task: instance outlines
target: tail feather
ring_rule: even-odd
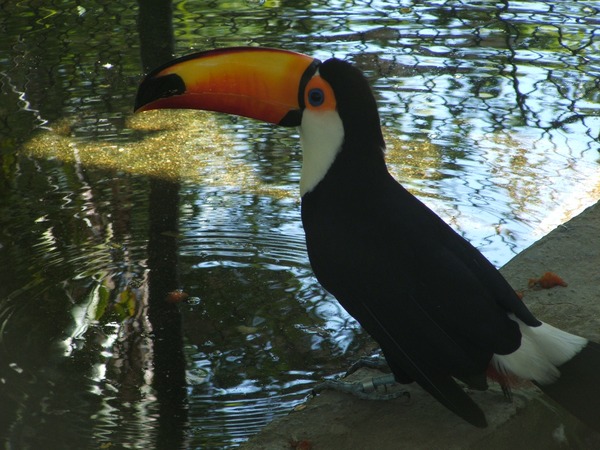
[[[521,345],[517,351],[507,355],[493,355],[492,365],[499,373],[533,381],[546,394],[583,422],[595,430],[600,431],[600,344],[558,329],[544,323],[537,327],[530,327],[514,317],[512,318],[519,323],[522,335]]]
[[[514,317],[513,318],[519,325],[522,334],[521,345],[517,351],[507,355],[494,355],[492,362],[499,373],[511,374],[523,379],[535,381],[541,384],[549,384],[554,382],[561,376],[558,367],[571,359],[584,348],[588,341],[584,338],[563,331],[545,323],[537,327],[530,327]]]
[[[446,407],[465,420],[475,426],[481,428],[487,427],[487,421],[484,413],[480,408],[469,396],[451,377],[444,377],[442,376],[435,379],[431,385],[418,380],[419,384]]]
[[[543,392],[591,428],[600,432],[600,344],[590,341],[582,350],[571,359],[559,367],[560,377],[554,383],[546,385],[535,383],[541,388]]]

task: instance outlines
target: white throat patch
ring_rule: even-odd
[[[303,160],[301,173],[300,190],[301,196],[313,190],[324,177],[341,149],[344,138],[344,131],[342,122],[337,111],[329,111],[317,112],[306,108],[303,113],[300,132]]]

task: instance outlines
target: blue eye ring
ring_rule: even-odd
[[[312,88],[308,93],[307,98],[308,96],[308,101],[310,105],[316,107],[320,106],[324,103],[325,99],[325,95],[322,89],[318,88]]]

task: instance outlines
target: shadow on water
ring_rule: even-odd
[[[177,304],[166,300],[180,287],[178,264],[178,221],[180,185],[177,181],[165,180],[158,178],[150,178],[149,185],[148,290],[149,294],[147,316],[152,329],[151,334],[153,353],[153,371],[152,386],[156,393],[156,400],[159,406],[157,420],[158,424],[156,449],[185,448],[184,442],[185,430],[187,426],[187,386],[185,373],[186,365],[183,344],[182,321]],[[172,6],[170,1],[138,1],[139,9],[138,26],[139,30],[141,57],[144,71],[162,64],[171,59],[174,52],[174,41],[172,23]]]
[[[131,108],[140,74],[178,54],[228,45],[259,45],[289,48],[324,58],[334,55],[355,62],[372,81],[380,104],[392,172],[499,265],[535,240],[537,235],[598,197],[600,42],[596,7],[582,2],[499,4],[447,2],[197,2],[150,1],[76,4],[56,0],[49,2],[5,2],[0,7],[0,227],[0,441],[4,448],[219,448],[235,446],[302,401],[316,381],[341,372],[352,359],[373,349],[373,344],[313,278],[306,257],[297,201],[300,158],[296,135],[251,121],[195,112],[160,112],[131,117]]]

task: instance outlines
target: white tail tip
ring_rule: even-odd
[[[588,340],[579,336],[568,333],[545,323],[538,327],[530,327],[514,317],[510,317],[518,323],[522,334],[521,346],[513,353],[506,355],[494,355],[491,362],[500,374],[511,374],[523,379],[535,381],[542,385],[551,383],[557,380],[560,375],[558,367],[571,359],[587,345]]]

